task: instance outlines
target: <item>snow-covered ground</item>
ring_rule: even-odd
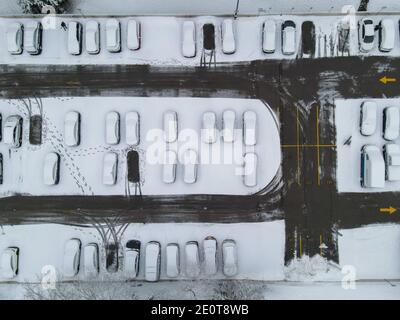
[[[364,145],[369,144],[375,145],[381,149],[388,141],[384,140],[382,136],[383,116],[383,108],[390,106],[400,107],[400,99],[397,98],[393,99],[361,99],[335,100],[335,115],[337,154],[337,174],[336,172],[338,192],[377,192],[400,191],[400,182],[394,182],[386,181],[384,188],[380,189],[362,188],[360,182],[360,168],[361,164],[360,155],[361,149]],[[377,125],[375,133],[371,136],[363,136],[360,132],[360,107],[362,102],[367,100],[376,102],[378,106],[377,117]],[[351,136],[351,145],[344,145],[344,142]],[[400,138],[391,142],[399,144]]]

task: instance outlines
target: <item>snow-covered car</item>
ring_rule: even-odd
[[[166,111],[163,116],[163,127],[165,138],[166,143],[171,143],[176,141],[178,137],[178,124],[177,113],[174,111]]]
[[[212,275],[216,274],[218,268],[217,261],[217,241],[214,237],[210,236],[209,236],[204,239],[203,243],[204,257],[204,273],[207,275]]]
[[[97,21],[91,20],[86,23],[86,37],[85,41],[86,45],[86,51],[90,54],[98,54],[100,51],[100,25]]]
[[[60,158],[59,154],[54,152],[51,152],[46,155],[44,162],[43,174],[44,184],[47,185],[55,185],[59,183],[59,179],[60,173],[59,175]]]
[[[140,49],[141,41],[141,23],[137,21],[132,19],[128,21],[127,28],[127,45],[128,49],[132,50],[136,50]]]
[[[198,156],[196,151],[192,149],[187,149],[183,154],[184,175],[184,182],[187,184],[192,184],[196,182],[197,178],[197,170]]]
[[[166,271],[167,277],[174,278],[178,276],[180,272],[180,256],[179,245],[175,243],[169,243],[166,248]]]
[[[103,161],[103,184],[106,185],[115,185],[115,184],[117,180],[118,157],[119,156],[115,153],[113,152],[109,152],[105,154]]]
[[[399,135],[400,125],[400,116],[399,109],[396,107],[388,107],[384,109],[383,114],[383,138],[386,140],[393,140],[397,139]]]
[[[276,24],[274,20],[270,19],[269,19],[265,21],[264,22],[262,26],[262,49],[264,53],[274,53],[276,49]]]
[[[222,115],[222,127],[223,141],[229,143],[234,141],[235,135],[235,120],[236,116],[235,111],[231,110],[224,110],[223,114]]]
[[[72,277],[78,274],[80,265],[81,243],[82,242],[78,239],[73,238],[73,239],[68,240],[65,245],[64,251],[63,264],[63,270],[64,276],[68,277]]]
[[[145,280],[147,281],[154,282],[159,280],[160,276],[160,268],[161,252],[161,248],[160,243],[155,241],[152,241],[147,244],[145,254]]]
[[[105,126],[106,124],[106,143],[110,145],[115,145],[119,143],[120,139],[120,116],[118,112],[112,111],[106,114],[106,121]]]
[[[198,243],[195,241],[190,241],[186,243],[185,248],[185,272],[188,277],[194,278],[198,276],[199,276],[201,270],[200,269],[200,260]]]
[[[1,269],[2,277],[6,279],[11,279],[15,277],[18,273],[19,263],[19,249],[16,247],[7,247],[3,252],[1,256]]]
[[[41,53],[42,49],[42,25],[40,22],[36,21],[30,21],[25,24],[24,30],[24,47],[27,52],[32,55],[36,55]]]
[[[184,21],[182,25],[182,52],[183,56],[187,58],[191,58],[195,56],[196,54],[196,30],[195,25],[193,21]]]
[[[359,47],[361,52],[368,52],[372,50],[374,45],[375,32],[375,28],[374,24],[372,20],[368,18],[364,18],[359,22],[358,26],[359,40]]]
[[[64,121],[64,136],[65,144],[70,147],[74,146],[78,146],[80,143],[80,126],[81,120],[80,113],[79,113],[75,111],[71,111],[66,114]]]
[[[165,153],[164,157],[163,170],[163,182],[167,184],[174,183],[176,178],[176,177],[177,155],[175,151],[171,150],[166,150]]]
[[[129,240],[126,245],[125,251],[124,270],[125,274],[130,278],[135,278],[137,277],[139,272],[140,252],[141,242],[137,240]]]
[[[126,114],[125,120],[126,142],[128,145],[135,146],[139,144],[140,140],[140,118],[139,113],[135,111],[131,111]]]
[[[4,127],[3,138],[3,142],[6,144],[10,145],[11,147],[18,148],[20,147],[22,143],[22,139],[23,121],[21,116],[17,115],[12,115],[7,118]]]
[[[6,32],[7,40],[7,48],[8,52],[14,55],[17,55],[22,53],[23,49],[23,31],[24,29],[22,24],[17,22],[12,22],[14,23],[10,23],[8,27]]]
[[[234,240],[228,239],[223,241],[222,246],[223,272],[225,276],[231,277],[236,275],[238,271],[237,250],[236,242]]]
[[[383,52],[389,52],[394,48],[395,44],[395,37],[396,31],[394,21],[391,19],[384,19],[380,22],[379,27],[379,50]]]
[[[235,36],[234,25],[234,21],[231,19],[224,19],[222,23],[221,29],[222,35],[221,34],[222,40],[222,49],[223,53],[228,54],[233,54],[236,50]]]
[[[202,140],[205,143],[211,144],[216,142],[217,138],[217,131],[216,116],[215,112],[210,111],[208,112],[203,113],[202,120],[202,128],[201,132]]]
[[[82,36],[83,28],[81,23],[76,21],[72,21],[68,23],[68,52],[72,55],[80,55],[82,51]]]
[[[108,19],[106,23],[106,46],[108,51],[113,53],[122,51],[121,50],[121,29],[120,22],[116,19]]]
[[[383,153],[385,164],[385,176],[386,180],[391,181],[400,181],[400,146],[396,144],[392,143],[389,143],[384,145],[383,149]]]
[[[381,150],[377,146],[373,145],[365,145],[361,150],[361,186],[364,188],[383,188],[385,181],[385,165]]]
[[[83,266],[85,274],[89,275],[93,275],[98,273],[99,271],[99,249],[97,244],[95,243],[89,243],[84,247],[83,258]]]
[[[257,138],[256,140],[257,134],[257,114],[253,111],[249,110],[244,112],[243,117],[243,140],[244,144],[248,146],[252,146],[256,144]]]
[[[244,163],[243,172],[243,182],[245,186],[250,187],[255,187],[257,184],[257,165],[258,159],[256,154],[251,152],[244,154],[244,158],[243,165]]]
[[[296,51],[296,26],[294,22],[290,20],[288,20],[283,23],[281,27],[282,53],[285,55],[291,55],[295,53]]]
[[[365,136],[369,136],[375,133],[377,124],[377,105],[375,102],[371,101],[365,101],[361,104],[360,113],[360,130],[361,134]]]

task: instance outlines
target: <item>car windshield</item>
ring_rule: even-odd
[[[372,36],[365,36],[364,40],[366,44],[367,43],[372,43],[374,39],[374,37]]]

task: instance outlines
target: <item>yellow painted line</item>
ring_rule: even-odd
[[[385,213],[392,214],[396,212],[397,210],[397,209],[391,206],[386,208],[381,208],[379,209],[380,213]]]
[[[302,253],[302,238],[300,234],[299,238],[299,242],[300,254],[300,258],[301,258],[303,254]]]
[[[317,139],[317,183],[319,187],[320,185],[320,169],[319,171],[320,165],[320,149],[319,144],[320,146],[319,139],[319,105],[317,105],[316,116],[316,127],[317,133],[316,131]]]
[[[301,145],[293,144],[283,144],[282,147],[285,148],[318,148],[336,148],[337,146],[333,144],[318,144],[320,145],[314,144],[305,144]]]

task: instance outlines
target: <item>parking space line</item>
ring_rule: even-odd
[[[302,184],[300,182],[300,132],[299,113],[299,109],[296,105],[296,135],[297,153],[297,181],[298,185]]]
[[[320,149],[319,144],[320,146],[319,128],[319,105],[317,105],[316,116],[316,132],[317,150],[317,185],[320,186]]]

